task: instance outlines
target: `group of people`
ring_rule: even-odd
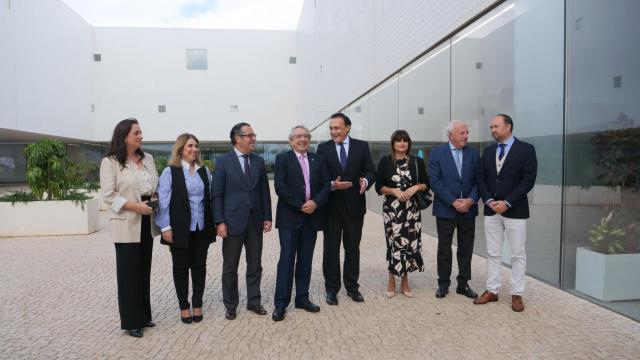
[[[503,240],[509,241],[512,258],[512,310],[521,312],[524,308],[521,296],[524,290],[526,221],[529,215],[527,196],[535,182],[537,164],[534,147],[512,136],[513,119],[502,113],[491,120],[490,129],[497,142],[485,149],[481,158],[476,150],[468,146],[468,125],[458,120],[448,125],[449,142],[432,150],[428,164],[411,153],[411,138],[405,130],[396,130],[391,137],[389,155],[382,158],[376,170],[367,142],[350,137],[351,121],[346,115],[337,112],[329,118],[331,140],[319,144],[316,153],[310,152],[311,134],[305,126],[294,126],[289,135],[290,150],[276,155],[274,185],[277,196],[276,217],[280,246],[272,319],[279,322],[285,318],[295,280],[295,307],[313,313],[321,310],[308,296],[317,231],[323,231],[323,270],[327,305],[338,305],[338,294],[344,284],[348,298],[358,303],[365,300],[359,289],[360,244],[366,207],[365,193],[374,183],[377,194],[384,195],[383,211],[389,278],[385,295],[390,298],[396,295],[396,277],[400,278],[400,293],[413,298],[408,279],[408,272],[425,270],[421,247],[421,213],[416,194],[434,192],[433,213],[437,220],[438,244],[438,281],[437,298],[445,298],[450,284],[453,233],[457,231],[459,269],[456,292],[474,299],[474,305],[497,301],[500,288],[501,251]],[[150,277],[153,237],[161,234],[161,243],[169,246],[173,264],[173,276],[182,322],[189,324],[203,321],[202,299],[206,280],[206,264],[209,245],[222,237],[222,288],[226,320],[236,319],[238,303],[238,267],[244,246],[246,259],[247,310],[266,316],[261,297],[263,234],[272,230],[271,196],[264,160],[255,153],[256,135],[249,123],[235,124],[229,133],[233,149],[216,160],[213,175],[202,163],[197,136],[186,133],[177,137],[168,165],[159,177],[152,156],[142,151],[142,132],[137,119],[125,119],[116,125],[108,151],[99,168],[103,200],[110,208],[110,236],[115,243],[119,310],[122,328],[135,337],[143,337],[143,327],[153,327],[150,302]],[[478,198],[483,199],[488,256],[487,290],[479,297],[469,286]],[[345,249],[341,277],[340,246]],[[192,295],[189,303],[189,272],[191,276]]]

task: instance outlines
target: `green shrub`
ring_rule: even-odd
[[[26,203],[39,200],[32,192],[16,191],[18,192],[12,193],[14,194],[7,195],[0,197],[0,202],[11,202],[12,205],[15,205],[17,203]]]
[[[46,200],[57,199],[61,198],[65,192],[71,187],[69,183],[72,180],[67,170],[69,162],[64,144],[58,141],[50,139],[45,139],[36,143],[28,145],[25,149],[25,153],[27,162],[27,182],[33,193],[39,199],[43,199],[46,194]]]
[[[72,162],[68,157],[64,143],[51,139],[45,139],[24,148],[27,161],[27,182],[31,190],[30,196],[19,192],[4,198],[15,199],[20,202],[39,200],[71,200],[84,206],[84,201],[90,198],[83,190],[99,190],[99,183],[90,175],[96,172],[97,165],[87,162]]]

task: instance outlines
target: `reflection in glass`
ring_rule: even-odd
[[[536,186],[529,196],[531,216],[527,225],[527,273],[553,284],[559,284],[560,256],[562,173],[563,89],[563,37],[564,11],[562,2],[535,0],[525,0],[504,3],[452,39],[451,54],[451,88],[452,118],[470,122],[470,141],[482,150],[494,142],[488,128],[489,121],[497,113],[508,113],[514,118],[514,136],[533,144],[536,148],[539,165]],[[480,216],[476,228],[476,253],[485,254],[484,229]],[[509,252],[505,244],[503,262],[510,263]]]
[[[565,215],[563,271],[563,288],[574,289],[577,294],[636,319],[640,319],[640,282],[636,278],[640,272],[640,101],[639,72],[640,52],[635,35],[640,31],[640,25],[632,14],[640,13],[640,3],[633,0],[606,2],[591,0],[568,0],[566,32],[567,40],[567,70],[566,163]]]

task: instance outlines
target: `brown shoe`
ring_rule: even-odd
[[[512,295],[512,310],[516,312],[522,312],[524,309],[524,304],[521,296],[517,295]]]
[[[498,301],[498,295],[487,290],[483,292],[481,296],[474,299],[473,304],[479,305],[486,304],[486,303]]]

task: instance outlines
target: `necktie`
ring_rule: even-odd
[[[346,151],[344,147],[344,143],[341,143],[339,144],[340,148],[340,155],[339,153],[340,159],[340,163],[343,170],[343,171],[346,170],[347,162],[347,156]]]
[[[242,155],[244,159],[244,173],[250,183],[251,181],[251,170],[249,162],[249,155]]]
[[[498,157],[499,161],[500,159],[501,161],[505,154],[505,150],[506,144],[502,144],[502,143],[498,145],[500,147],[500,151]]]
[[[309,170],[307,165],[306,156],[304,155],[299,155],[299,160],[302,170],[305,183],[305,201],[308,201],[310,198],[310,189]]]
[[[462,163],[461,158],[461,149],[455,149],[455,162],[458,173],[461,178]]]

